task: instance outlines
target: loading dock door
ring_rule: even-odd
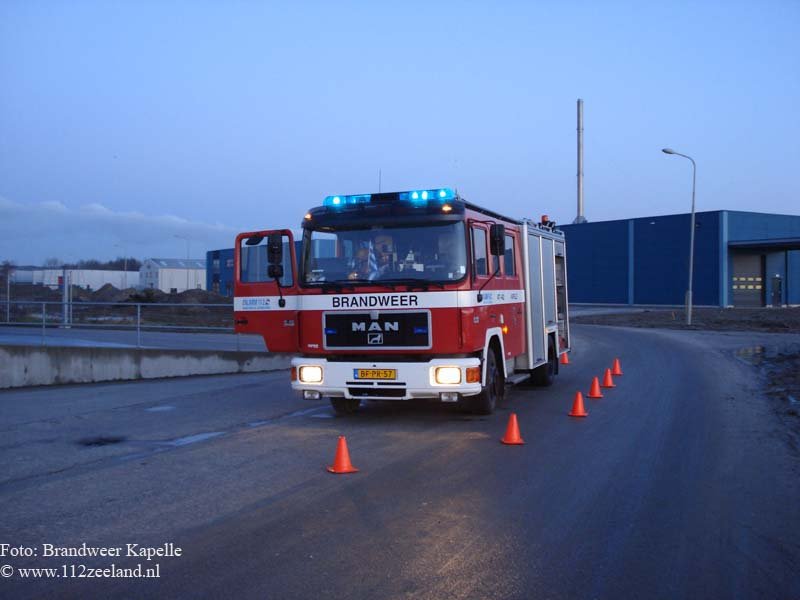
[[[735,253],[732,256],[733,260],[732,291],[733,305],[739,307],[764,307],[764,261],[761,254]]]

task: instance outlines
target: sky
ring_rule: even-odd
[[[107,2],[5,0],[0,3],[0,259],[34,265],[52,257],[64,260],[202,256],[208,250],[232,246],[236,232],[270,228],[297,228],[305,211],[328,195],[377,192],[379,169],[383,192],[449,186],[469,200],[512,216],[571,222],[576,215],[576,99],[585,100],[585,203],[589,221],[689,212],[691,197],[691,164],[659,150],[669,146],[697,160],[697,208],[800,214],[800,102],[800,1],[718,2],[255,2],[151,1]]]

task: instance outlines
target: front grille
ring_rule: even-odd
[[[403,388],[388,388],[366,387],[348,387],[348,392],[354,397],[367,398],[372,397],[395,398],[403,398],[406,394],[406,390]]]
[[[371,312],[333,312],[323,314],[323,326],[325,345],[326,349],[367,349],[371,350],[390,349],[427,349],[431,347],[430,311],[389,311],[381,312],[373,311]]]

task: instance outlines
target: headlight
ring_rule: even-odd
[[[457,384],[461,383],[461,369],[458,367],[437,367],[435,370],[434,377],[437,384]]]
[[[299,366],[299,379],[301,383],[321,383],[323,378],[323,370],[321,366],[311,365]]]

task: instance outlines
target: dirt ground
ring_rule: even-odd
[[[232,304],[232,299],[210,291],[202,290],[189,290],[180,293],[170,294],[157,290],[137,290],[133,288],[119,289],[109,283],[96,290],[87,290],[73,285],[73,302],[154,303],[185,304]],[[62,292],[42,285],[20,284],[15,284],[12,289],[12,301],[37,301],[60,302],[62,298]]]
[[[800,307],[792,308],[736,309],[698,308],[693,310],[693,323],[690,327],[685,324],[685,313],[683,309],[664,309],[645,310],[641,312],[598,315],[587,315],[571,318],[572,322],[578,323],[633,327],[728,331],[788,332],[800,333]]]
[[[786,414],[795,417],[800,417],[800,351],[790,354],[780,355],[767,361],[767,368],[769,372],[770,386],[770,393],[776,397],[786,400]]]
[[[233,328],[232,299],[206,290],[190,290],[179,293],[169,294],[156,290],[119,289],[109,284],[95,290],[88,290],[73,286],[72,325],[134,326],[137,321],[137,304],[141,304],[141,323],[146,326],[201,327]],[[12,292],[11,321],[15,323],[42,322],[42,302],[61,303],[63,292],[39,285],[14,285]],[[58,323],[63,312],[60,304],[52,304],[45,308],[46,320],[51,323]],[[109,303],[106,305],[94,305],[90,303]],[[191,306],[201,304],[208,306]]]

